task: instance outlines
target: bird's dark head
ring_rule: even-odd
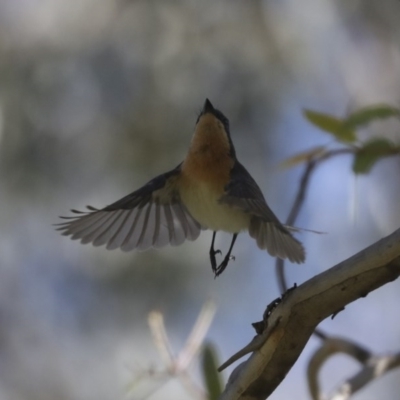
[[[208,98],[207,98],[204,103],[203,107],[197,119],[196,125],[197,124],[203,115],[210,114],[214,116],[214,117],[222,123],[224,128],[228,135],[230,134],[229,123],[229,121],[227,117],[219,110],[215,108],[214,107]]]
[[[199,115],[196,122],[195,135],[196,141],[194,142],[200,143],[201,147],[208,148],[206,147],[221,148],[225,147],[228,152],[231,156],[235,157],[235,150],[230,135],[229,120],[222,112],[214,107],[208,98],[207,98]]]

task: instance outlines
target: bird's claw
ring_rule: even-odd
[[[219,267],[217,267],[216,258],[215,256],[218,254],[222,254],[221,250],[217,249],[219,250],[210,249],[210,257],[212,269],[212,271],[216,274]]]
[[[215,278],[221,274],[226,268],[230,260],[235,260],[235,256],[233,256],[229,255],[231,256],[225,257],[225,258],[221,264],[216,268],[214,269],[213,267],[213,271],[215,275]]]

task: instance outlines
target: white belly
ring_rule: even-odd
[[[196,184],[181,193],[181,198],[186,207],[193,217],[203,226],[214,231],[224,231],[232,233],[237,233],[243,230],[247,230],[249,225],[250,216],[242,211],[225,204],[220,204],[218,201],[220,196],[203,184]]]

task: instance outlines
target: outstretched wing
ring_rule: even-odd
[[[293,237],[287,228],[283,226],[267,204],[263,195],[257,184],[245,168],[237,161],[231,171],[230,181],[225,189],[225,193],[220,200],[220,202],[242,210],[252,216],[250,221],[249,232],[250,236],[256,239],[259,248],[263,249],[267,249],[270,255],[288,259],[293,262],[300,263],[304,262],[305,258],[305,252],[301,243]]]
[[[88,206],[89,212],[71,210],[78,215],[70,217],[60,217],[69,221],[59,224],[59,229],[63,235],[70,236],[73,240],[80,239],[82,244],[91,243],[95,246],[107,245],[107,249],[121,248],[124,252],[136,249],[144,250],[150,247],[160,247],[170,244],[174,246],[182,244],[186,240],[196,240],[202,229],[200,225],[189,213],[180,200],[176,185],[180,170],[180,165],[173,170],[158,176],[139,189],[116,202],[100,210]]]

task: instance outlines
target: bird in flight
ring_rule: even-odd
[[[136,249],[143,250],[153,247],[159,248],[169,244],[176,246],[182,244],[186,239],[192,241],[198,238],[201,230],[209,229],[213,231],[211,246],[209,252],[212,270],[216,276],[220,275],[233,257],[231,253],[238,234],[246,230],[256,241],[259,249],[266,249],[271,256],[287,259],[295,263],[303,263],[305,259],[305,251],[301,243],[291,235],[290,228],[283,225],[269,207],[258,185],[249,173],[237,159],[235,149],[231,139],[228,119],[206,99],[202,110],[197,119],[193,136],[185,159],[174,169],[158,176],[139,189],[112,204],[100,209],[89,206],[87,212],[72,210],[76,215],[69,217],[60,217],[68,220],[57,227],[63,235],[70,236],[74,240],[79,239],[84,244],[91,243],[95,246],[106,245],[107,249],[121,248],[124,252]],[[213,249],[217,230],[233,234],[230,248],[221,263],[217,266],[216,255],[222,251]]]

